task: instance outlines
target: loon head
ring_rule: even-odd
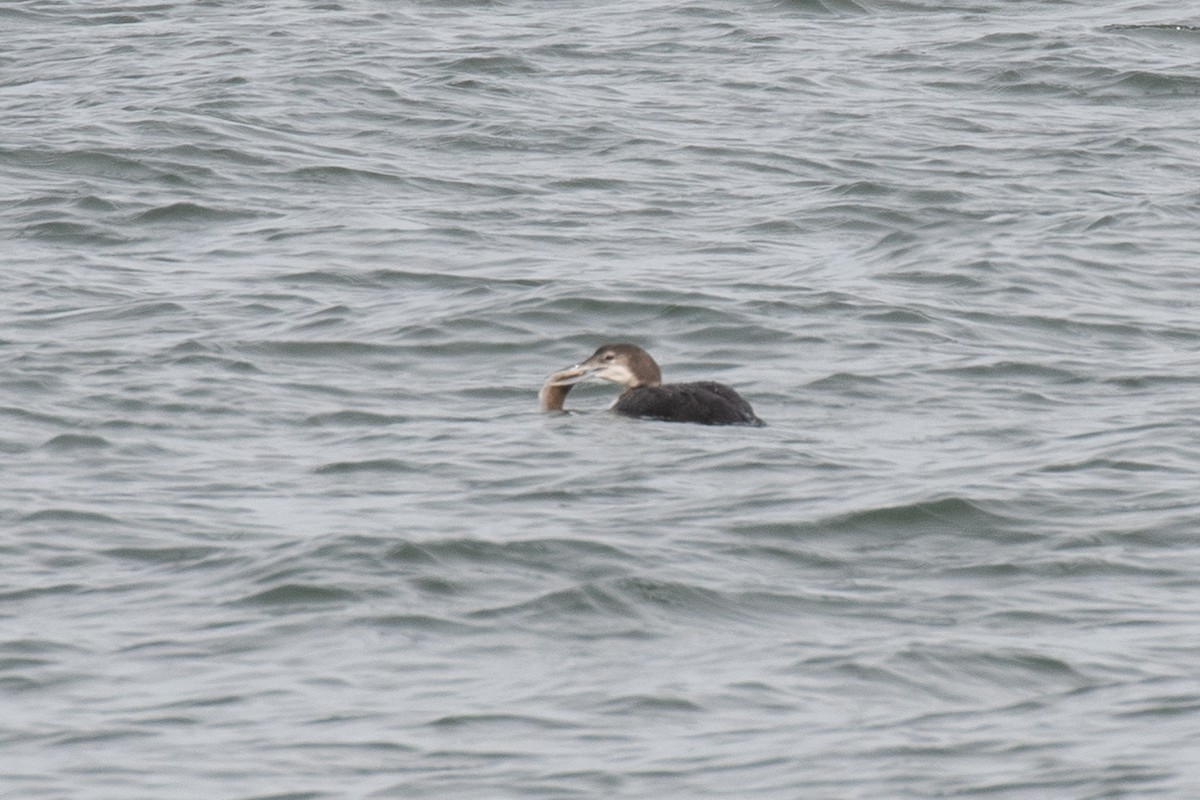
[[[651,356],[643,349],[633,344],[618,343],[602,345],[585,361],[559,374],[564,375],[555,385],[568,385],[592,378],[597,378],[615,383],[627,389],[643,386],[658,386],[661,382],[661,371]]]

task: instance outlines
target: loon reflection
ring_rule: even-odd
[[[605,344],[581,364],[553,373],[546,381],[539,393],[540,406],[542,411],[562,410],[566,395],[575,384],[593,378],[605,380],[618,384],[623,390],[610,407],[616,413],[632,417],[713,425],[763,425],[748,403],[731,387],[716,382],[700,382],[677,384],[662,384],[659,366],[646,351],[633,344]]]

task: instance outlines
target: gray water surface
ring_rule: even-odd
[[[493,2],[104,4],[26,0],[0,8],[0,713],[0,796],[18,798],[1033,798],[1197,797],[1200,793],[1200,320],[1200,17],[1175,3],[803,1],[701,4]],[[612,340],[637,341],[657,357],[668,380],[722,380],[749,398],[767,428],[715,428],[623,419],[605,413],[612,386],[575,389],[565,414],[538,414],[535,393],[545,376]]]

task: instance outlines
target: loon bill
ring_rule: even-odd
[[[623,388],[610,408],[617,413],[631,417],[715,425],[763,425],[748,402],[729,386],[714,382],[700,382],[676,384],[662,384],[659,366],[646,351],[632,343],[604,344],[582,363],[551,374],[539,392],[540,408],[544,411],[562,410],[566,395],[575,384],[594,378],[610,381]]]

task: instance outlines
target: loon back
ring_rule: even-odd
[[[730,387],[714,382],[688,383],[633,387],[621,393],[613,406],[615,412],[627,416],[677,422],[688,422],[712,425],[744,425],[761,426],[765,424],[754,413],[749,403]]]

